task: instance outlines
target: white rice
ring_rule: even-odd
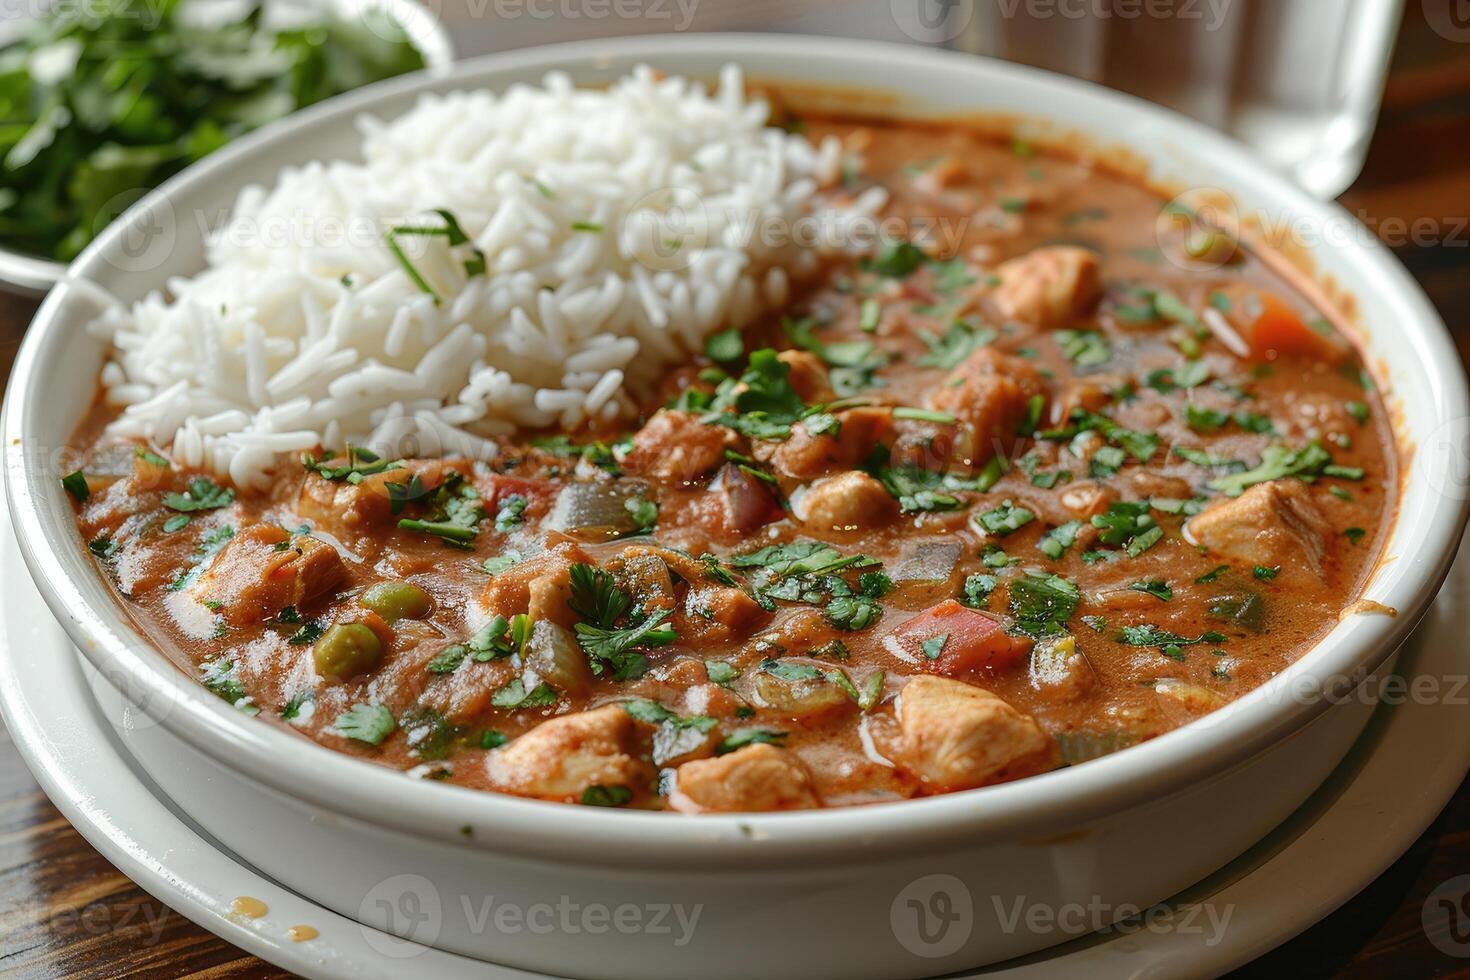
[[[577,90],[563,73],[549,74],[541,86],[429,96],[398,120],[361,119],[363,163],[330,162],[283,170],[274,189],[252,187],[241,193],[229,221],[207,244],[207,269],[127,307],[113,303],[91,327],[115,348],[101,376],[108,401],[124,409],[110,431],[168,448],[180,462],[228,476],[241,486],[263,486],[281,459],[316,446],[338,451],[348,442],[390,454],[494,456],[497,439],[522,427],[575,426],[592,417],[611,419],[632,412],[635,400],[715,330],[742,326],[788,299],[792,283],[815,270],[818,250],[841,240],[840,224],[882,208],[882,195],[864,195],[853,209],[829,212],[825,239],[797,244],[790,233],[822,206],[821,189],[837,183],[842,160],[835,140],[820,145],[768,126],[768,106],[746,97],[739,70],[726,67],[717,91],[641,68],[604,91]],[[441,300],[418,287],[387,246],[383,233],[392,226],[443,227],[433,209],[449,210],[486,258],[486,274],[467,275],[468,245],[451,249],[445,236],[397,235],[408,261]]]

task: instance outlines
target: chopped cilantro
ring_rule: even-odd
[[[1080,593],[1075,584],[1059,576],[1033,572],[1011,581],[1009,588],[1009,601],[1011,613],[1016,619],[1016,629],[1033,637],[1054,635],[1064,632],[1063,626],[1075,613],[1080,600]]]
[[[756,744],[770,744],[778,746],[783,745],[789,733],[762,728],[749,728],[734,732],[724,738],[716,748],[716,755],[722,755],[727,754],[749,745]]]
[[[725,661],[713,660],[706,660],[705,665],[710,682],[721,685],[727,685],[740,677],[741,673],[740,669]]]
[[[326,632],[326,627],[321,621],[313,620],[304,624],[285,641],[290,645],[304,646],[312,644]]]
[[[548,706],[556,703],[557,695],[554,689],[544,682],[528,692],[522,679],[517,676],[491,694],[491,704],[495,707],[510,710],[518,710],[523,708]]]
[[[745,355],[744,337],[738,329],[731,328],[709,335],[704,342],[704,353],[710,360],[723,364],[730,364],[740,361]]]
[[[502,499],[497,510],[495,521],[495,529],[500,532],[506,532],[523,523],[523,514],[529,504],[529,500],[525,496],[518,494],[511,494]]]
[[[953,369],[966,359],[973,351],[990,343],[996,338],[996,332],[988,327],[977,329],[960,320],[955,320],[943,335],[936,336],[926,331],[919,334],[930,350],[917,361],[920,366]]]
[[[1222,456],[1194,447],[1177,445],[1172,448],[1172,454],[1193,464],[1201,467],[1218,469],[1223,468],[1243,469],[1244,465],[1241,461],[1231,458]]]
[[[360,703],[336,717],[333,728],[337,734],[374,746],[378,745],[396,729],[396,723],[389,709],[382,705],[372,705]]]
[[[1206,432],[1216,431],[1225,426],[1231,419],[1230,413],[1198,405],[1191,402],[1186,405],[1186,421],[1188,426],[1195,431]]]
[[[236,492],[232,489],[219,486],[207,477],[197,477],[189,482],[185,495],[171,491],[163,494],[163,505],[173,510],[183,512],[190,512],[222,508],[233,502]]]
[[[968,575],[963,586],[960,601],[963,605],[978,609],[987,608],[991,596],[998,585],[998,580],[994,575],[979,573]]]
[[[90,492],[86,477],[82,470],[77,470],[62,477],[60,482],[67,492],[78,502],[83,502],[88,499]]]
[[[1136,582],[1130,585],[1129,589],[1151,595],[1163,601],[1170,601],[1173,596],[1173,590],[1165,581],[1158,579],[1150,579]]]
[[[445,648],[427,663],[426,668],[429,673],[436,674],[446,674],[453,673],[465,659],[469,652],[468,648],[461,644],[455,644]]]
[[[949,632],[944,632],[923,640],[920,644],[921,650],[928,660],[937,660],[941,655],[943,650],[949,639]]]
[[[916,271],[926,259],[925,253],[911,242],[886,238],[880,245],[877,255],[867,263],[869,269],[887,278],[904,278]]]
[[[651,532],[657,524],[659,509],[658,503],[640,496],[628,498],[624,502],[624,506],[632,519],[638,532],[643,533]]]
[[[1148,462],[1158,449],[1159,438],[1156,434],[1127,429],[1106,416],[1076,408],[1072,414],[1068,424],[1060,428],[1038,432],[1036,438],[1053,441],[1074,439],[1080,432],[1095,431],[1108,442],[1122,449],[1140,462]]]
[[[620,785],[608,786],[594,784],[589,786],[584,790],[580,799],[581,804],[585,805],[607,807],[620,807],[632,801],[633,793],[629,788]]]
[[[486,573],[493,575],[502,573],[523,560],[523,556],[518,550],[510,549],[500,555],[487,558],[481,566]]]
[[[1091,524],[1100,531],[1099,540],[1106,545],[1123,548],[1130,557],[1136,557],[1159,541],[1163,536],[1163,529],[1153,520],[1148,501],[1116,501],[1110,505],[1106,513],[1091,517]]]
[[[1112,349],[1106,337],[1101,332],[1086,330],[1058,330],[1053,335],[1064,356],[1079,367],[1095,367],[1106,363],[1112,359]]]
[[[1346,475],[1340,472],[1328,472],[1333,457],[1314,439],[1303,447],[1293,450],[1277,445],[1268,446],[1262,453],[1261,462],[1254,468],[1220,477],[1209,482],[1208,486],[1229,496],[1238,496],[1247,489],[1261,483],[1293,476],[1309,482],[1321,475]]]
[[[282,707],[279,714],[282,719],[289,721],[301,717],[303,710],[309,704],[313,703],[315,699],[315,692],[310,690],[295,692]]]
[[[1046,532],[1038,542],[1038,548],[1048,557],[1054,560],[1060,559],[1067,549],[1071,547],[1075,541],[1077,533],[1084,525],[1079,521],[1073,520],[1053,528]]]
[[[989,534],[1000,536],[1010,534],[1034,520],[1036,515],[1031,511],[1023,507],[1015,506],[1010,500],[1006,500],[991,510],[975,514],[974,521]]]

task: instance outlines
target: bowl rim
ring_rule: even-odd
[[[452,37],[444,23],[428,5],[420,0],[326,0],[344,16],[381,7],[398,19],[410,41],[424,59],[423,73],[443,74],[454,64],[457,58]],[[41,296],[67,277],[69,263],[0,246],[0,287],[22,295]],[[25,21],[13,21],[6,25],[6,35],[0,42],[0,46],[6,46],[19,38]]]
[[[47,296],[17,356],[3,411],[7,497],[25,561],[51,609],[99,672],[170,708],[160,721],[173,734],[268,790],[349,819],[484,850],[619,868],[703,868],[737,871],[899,856],[915,849],[983,838],[1029,840],[1204,783],[1303,729],[1332,703],[1329,698],[1281,698],[1289,678],[1358,680],[1379,666],[1408,634],[1438,590],[1459,542],[1470,500],[1442,493],[1426,516],[1434,533],[1404,543],[1402,511],[1384,546],[1408,556],[1384,565],[1367,588],[1399,611],[1397,616],[1350,616],[1276,678],[1209,716],[1119,754],[1012,783],[926,798],[800,813],[705,815],[693,820],[662,813],[612,811],[532,800],[412,779],[247,717],[212,695],[150,645],[116,606],[101,610],[85,602],[73,575],[95,575],[75,528],[50,526],[64,492],[33,454],[22,452],[31,418],[26,410],[48,382],[38,367],[63,338],[59,326],[71,283]],[[1256,187],[1251,196],[1302,214],[1355,222],[1340,206],[1317,200],[1266,168],[1230,139],[1164,109],[1082,82],[1023,67],[910,45],[783,35],[689,34],[575,42],[496,54],[460,63],[447,78],[405,77],[376,84],[308,109],[243,139],[167,182],[101,235],[72,266],[77,275],[92,268],[152,199],[197,187],[244,154],[302,135],[328,121],[350,120],[380,100],[461,84],[501,84],[485,77],[515,71],[625,67],[662,57],[708,57],[711,75],[724,62],[794,57],[835,67],[853,78],[874,78],[880,69],[942,71],[978,84],[1000,77],[1057,100],[1079,100],[1106,112],[1098,117],[1153,122]],[[1448,331],[1414,280],[1376,239],[1345,246],[1371,275],[1374,291],[1392,298],[1400,341],[1415,350],[1441,421],[1470,418],[1470,396]],[[463,834],[465,826],[494,833]]]

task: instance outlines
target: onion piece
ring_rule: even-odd
[[[628,503],[649,493],[649,485],[641,480],[576,482],[567,484],[560,492],[553,507],[544,524],[547,529],[566,533],[589,540],[608,540],[640,530]]]
[[[892,577],[895,582],[944,582],[950,579],[963,551],[963,544],[957,540],[933,538],[905,543],[900,553],[898,565]]]

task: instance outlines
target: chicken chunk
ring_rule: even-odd
[[[714,585],[690,587],[685,599],[684,607],[675,618],[675,627],[681,641],[697,648],[703,645],[742,639],[769,616],[743,589]]]
[[[986,348],[972,354],[951,372],[947,380],[934,389],[927,398],[929,408],[952,415],[965,426],[969,436],[968,443],[957,447],[956,454],[963,456],[978,467],[995,455],[1006,452],[1015,441],[1031,409],[1031,400],[1041,395],[1044,412],[1046,388],[1042,377],[1030,363]]]
[[[752,454],[758,459],[769,464],[778,474],[800,481],[807,481],[832,472],[851,469],[863,461],[892,429],[892,413],[886,409],[864,407],[837,413],[838,427],[835,433],[812,434],[806,422],[796,422],[788,439],[777,441],[758,440],[753,443]]]
[[[788,382],[803,401],[809,404],[831,402],[835,396],[830,384],[827,369],[820,357],[808,351],[790,349],[781,351],[776,358],[789,367]]]
[[[1098,256],[1089,249],[1072,246],[1046,246],[1003,263],[995,270],[1000,282],[991,296],[1005,317],[1045,328],[1063,326],[1090,310],[1100,297]]]
[[[794,505],[797,517],[815,530],[851,531],[876,527],[894,519],[898,513],[898,504],[882,483],[867,473],[854,470],[834,476],[825,477],[810,485],[803,496]]]
[[[669,798],[671,807],[684,813],[773,811],[817,808],[819,804],[811,784],[811,777],[803,763],[792,753],[768,744],[753,744],[723,756],[687,762],[677,769],[676,788]]]
[[[315,473],[308,473],[302,483],[295,508],[298,515],[337,537],[352,540],[394,523],[400,518],[393,511],[388,484],[406,484],[416,475],[427,492],[436,489],[455,468],[445,460],[409,460],[401,467],[366,476],[358,483],[341,480],[329,480]],[[328,461],[327,466],[344,461]]]
[[[277,525],[261,524],[247,527],[232,538],[209,569],[195,583],[190,591],[197,600],[217,610],[231,626],[257,625],[289,606],[300,607],[326,594],[341,580],[344,569],[341,558],[333,547],[308,535],[294,535]]]
[[[620,705],[608,705],[599,709],[553,718],[487,756],[486,765],[490,784],[499,790],[518,795],[565,802],[577,802],[590,787],[624,787],[638,793],[654,778],[651,765],[643,759],[640,726]]]
[[[1217,502],[1189,520],[1186,530],[1190,540],[1223,557],[1262,566],[1281,566],[1284,572],[1305,567],[1314,576],[1321,575],[1326,539],[1332,529],[1313,501],[1308,485],[1290,478],[1255,485],[1238,497]]]
[[[547,620],[569,629],[573,628],[577,620],[568,603],[570,596],[570,569],[573,564],[593,562],[589,555],[574,543],[562,542],[542,553],[493,576],[485,589],[485,604],[489,613],[510,618],[519,613],[527,613],[533,621]]]
[[[1055,741],[1039,728],[1035,720],[986,690],[947,678],[920,676],[909,679],[900,695],[899,718],[903,749],[900,765],[938,791],[952,791],[978,787],[1047,771],[1060,762]]]
[[[660,410],[634,436],[632,449],[623,460],[623,467],[629,472],[667,483],[691,484],[700,480],[724,461],[724,450],[739,441],[734,431],[724,426],[703,424],[694,414],[673,410]]]

